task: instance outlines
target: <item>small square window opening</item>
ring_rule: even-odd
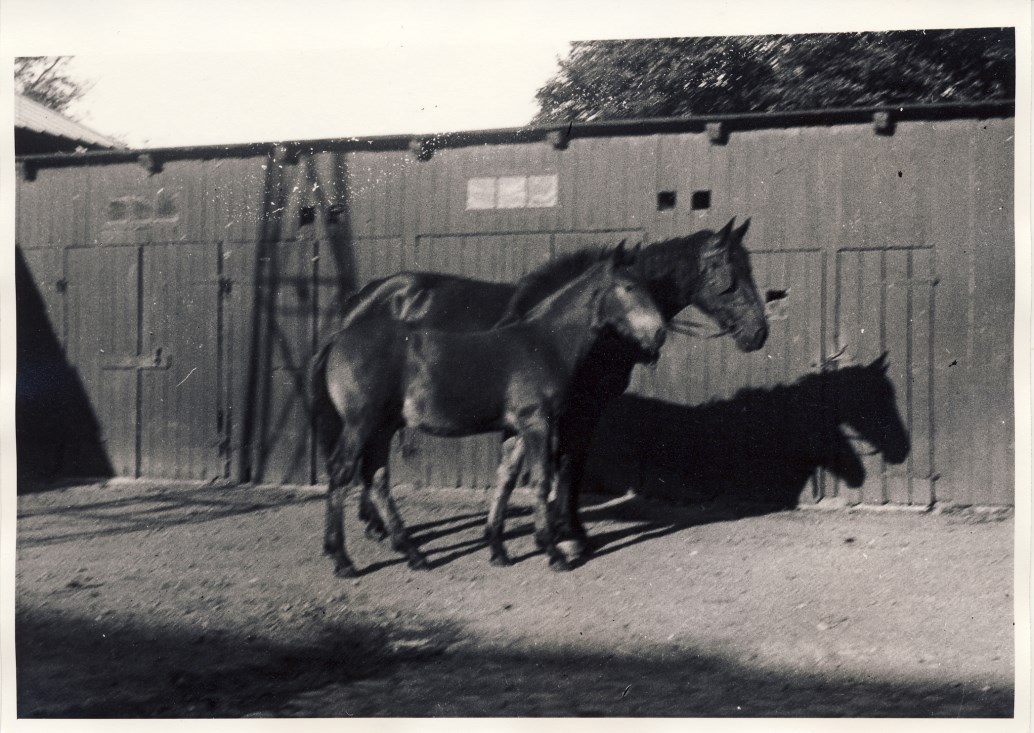
[[[699,191],[694,191],[691,197],[691,210],[702,210],[709,209],[711,205],[711,190],[697,190]]]
[[[657,193],[657,211],[663,211],[672,210],[676,207],[677,199],[677,191],[662,191]]]

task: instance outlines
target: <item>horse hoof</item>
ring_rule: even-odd
[[[571,562],[575,562],[587,554],[585,546],[580,542],[574,539],[557,542],[556,545],[558,551]]]
[[[355,567],[351,565],[340,565],[335,568],[335,576],[341,578],[353,578],[358,577],[359,574]]]
[[[513,561],[505,554],[493,554],[490,560],[490,564],[497,567],[509,567],[513,565]]]
[[[413,570],[430,570],[431,566],[426,557],[420,556],[411,558],[408,561],[409,568]]]
[[[556,572],[568,572],[572,570],[574,566],[565,558],[561,557],[551,558],[549,565],[550,569]]]

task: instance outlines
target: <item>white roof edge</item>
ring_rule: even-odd
[[[124,148],[123,143],[95,131],[21,94],[15,94],[15,127],[24,128],[35,132],[48,134],[86,143],[114,148]]]

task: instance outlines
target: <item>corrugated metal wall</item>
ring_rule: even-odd
[[[442,147],[424,161],[405,149],[323,152],[170,161],[157,173],[131,163],[40,168],[33,179],[19,182],[17,240],[69,360],[78,370],[102,428],[112,465],[118,474],[302,482],[318,480],[321,470],[310,436],[304,369],[317,343],[333,330],[338,299],[371,279],[405,269],[426,269],[511,281],[552,256],[589,244],[651,241],[750,216],[748,240],[760,289],[788,292],[762,351],[742,355],[730,341],[672,337],[657,368],[636,373],[634,393],[678,405],[723,404],[744,388],[791,384],[841,350],[843,362],[867,363],[887,351],[901,415],[913,439],[909,459],[897,467],[866,456],[867,481],[857,490],[820,476],[803,498],[843,494],[850,502],[926,504],[933,500],[995,504],[1012,503],[1013,121],[997,118],[897,122],[892,134],[877,134],[869,123],[736,130],[718,145],[703,131],[573,137],[565,149],[540,141]],[[437,485],[481,486],[492,482],[497,452],[495,435],[457,441],[405,435],[393,459],[394,480]],[[557,175],[557,206],[469,211],[465,202],[470,177]],[[624,470],[606,473],[611,488],[662,481],[671,473],[625,445]],[[659,192],[674,193],[675,204],[658,206]]]

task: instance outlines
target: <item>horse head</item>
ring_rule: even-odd
[[[718,232],[710,233],[699,249],[693,304],[717,322],[725,333],[731,334],[740,350],[750,352],[761,348],[767,339],[768,329],[764,305],[753,278],[748,253],[741,242],[749,226],[749,219],[738,229],[733,230],[734,218]]]
[[[911,448],[909,435],[900,415],[895,398],[895,390],[887,375],[888,365],[886,352],[869,364],[849,366],[826,374],[830,377],[830,392],[827,396],[836,422],[853,432],[851,439],[864,441],[875,452],[881,454],[888,463],[899,464],[905,461]]]

